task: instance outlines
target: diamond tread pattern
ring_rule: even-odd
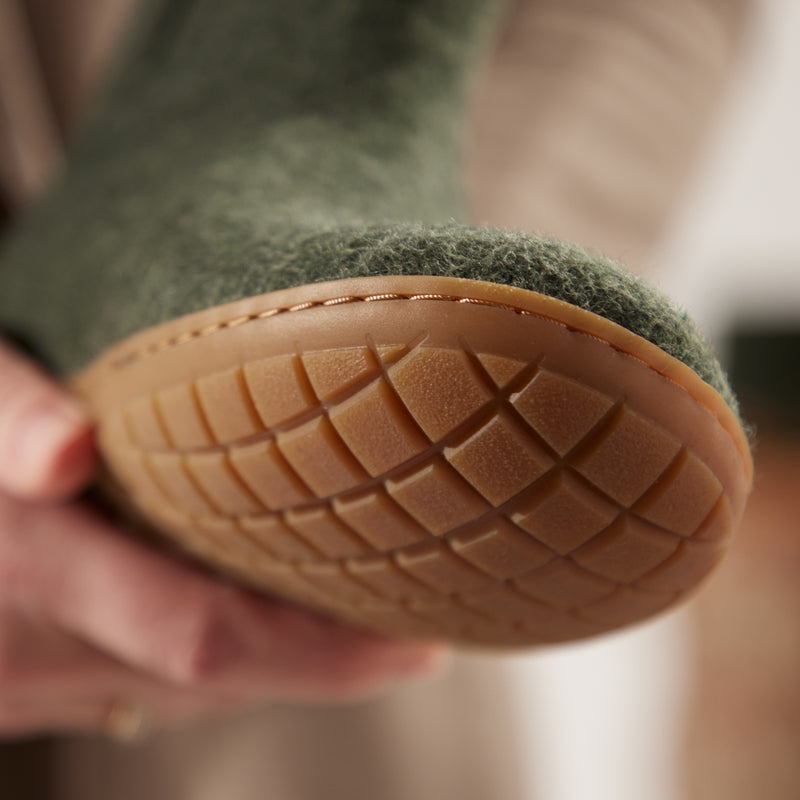
[[[129,445],[121,453],[129,483],[145,508],[168,502],[190,530],[197,520],[208,536],[207,553],[256,583],[262,561],[289,565],[334,603],[356,603],[355,618],[367,624],[386,615],[386,600],[403,608],[393,629],[419,633],[442,633],[455,638],[521,638],[544,613],[562,634],[615,627],[641,608],[656,610],[669,605],[715,563],[721,550],[697,539],[726,510],[721,484],[703,463],[652,422],[573,380],[518,362],[515,377],[498,386],[478,355],[419,346],[393,361],[376,363],[355,386],[345,370],[340,392],[331,391],[330,374],[338,363],[370,360],[369,348],[273,359],[134,401],[119,412]],[[294,402],[306,397],[307,386],[323,385],[328,402],[295,404],[263,394],[255,401],[247,374],[281,385]],[[442,397],[433,403],[423,396],[421,372],[435,373]],[[260,406],[273,427],[258,425],[251,409]],[[556,420],[558,407],[569,409],[569,420]],[[293,426],[298,411],[315,415]]]
[[[516,645],[564,641],[593,635],[651,616],[684,597],[721,558],[734,523],[731,498],[717,475],[686,442],[630,404],[623,389],[615,396],[549,366],[543,355],[525,361],[481,349],[478,335],[460,336],[456,347],[431,344],[424,332],[400,345],[379,343],[367,332],[359,345],[310,349],[305,346],[173,383],[129,400],[101,415],[100,437],[111,472],[142,514],[186,550],[252,585],[380,632],[485,644]]]

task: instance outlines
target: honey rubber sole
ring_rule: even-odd
[[[73,380],[97,419],[99,447],[113,481],[138,515],[183,550],[248,585],[377,632],[484,645],[525,645],[581,639],[643,619],[681,601],[719,561],[743,512],[753,473],[748,443],[734,412],[695,372],[651,343],[602,317],[534,292],[471,280],[413,276],[354,279],[308,285],[225,304],[150,328],[111,348]]]

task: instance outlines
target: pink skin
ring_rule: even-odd
[[[390,640],[356,631],[223,583],[138,543],[118,530],[75,497],[90,481],[96,462],[91,425],[79,405],[39,370],[0,342],[0,734],[19,735],[46,731],[103,729],[113,702],[139,702],[158,725],[171,724],[273,700],[331,704],[371,696],[403,680],[432,674],[441,667],[448,651],[439,644]]]

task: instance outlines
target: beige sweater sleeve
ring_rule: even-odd
[[[5,0],[0,6],[0,191],[6,204],[14,210],[23,207],[39,193],[61,157],[62,147],[54,115],[25,8],[20,0]]]
[[[62,158],[64,139],[85,107],[114,51],[126,21],[138,0],[3,0],[0,4],[0,196],[13,213],[21,210],[43,190]]]

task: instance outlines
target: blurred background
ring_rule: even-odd
[[[593,102],[585,102],[588,90],[572,86],[572,99],[592,108],[580,133],[569,131],[571,169],[559,168],[556,202],[567,191],[603,198],[608,205],[599,215],[584,202],[538,212],[539,196],[526,217],[523,184],[527,164],[535,174],[553,172],[558,155],[540,167],[541,149],[526,157],[514,154],[518,177],[506,178],[516,225],[535,229],[542,218],[557,234],[601,251],[642,272],[690,311],[730,364],[737,337],[766,333],[792,343],[778,367],[782,389],[800,386],[800,192],[800,47],[800,5],[792,0],[762,0],[752,3],[649,3],[652,21],[663,10],[662,33],[648,43],[664,46],[660,65],[624,48],[626,36],[617,29],[603,48],[595,28],[593,69],[597,85]],[[513,658],[508,666],[522,702],[517,706],[522,740],[527,746],[525,784],[529,797],[547,800],[660,800],[800,797],[800,632],[800,591],[795,587],[798,573],[800,442],[795,431],[771,425],[778,411],[747,395],[744,409],[759,427],[756,487],[744,528],[729,557],[685,609],[654,622],[599,640]],[[612,115],[619,109],[596,98],[611,91],[628,110],[639,107],[638,120],[619,112],[617,133],[598,144],[613,123],[598,132],[597,109]],[[518,26],[500,60],[533,69]],[[561,18],[580,10],[596,24],[601,4],[564,3]],[[599,172],[611,184],[604,196],[591,181],[598,155],[613,167]],[[664,44],[677,22],[688,23],[694,14],[699,40],[692,41],[686,31]],[[630,32],[637,24],[629,3],[609,3],[606,20],[625,9]],[[537,3],[525,3],[516,12],[533,23]],[[663,141],[652,129],[673,125]],[[479,135],[501,137],[478,122]],[[475,170],[485,179],[497,162]],[[513,85],[513,70],[506,69],[506,87]],[[627,82],[615,70],[630,67]],[[584,84],[588,69],[577,67]],[[716,28],[702,25],[716,16]]]

